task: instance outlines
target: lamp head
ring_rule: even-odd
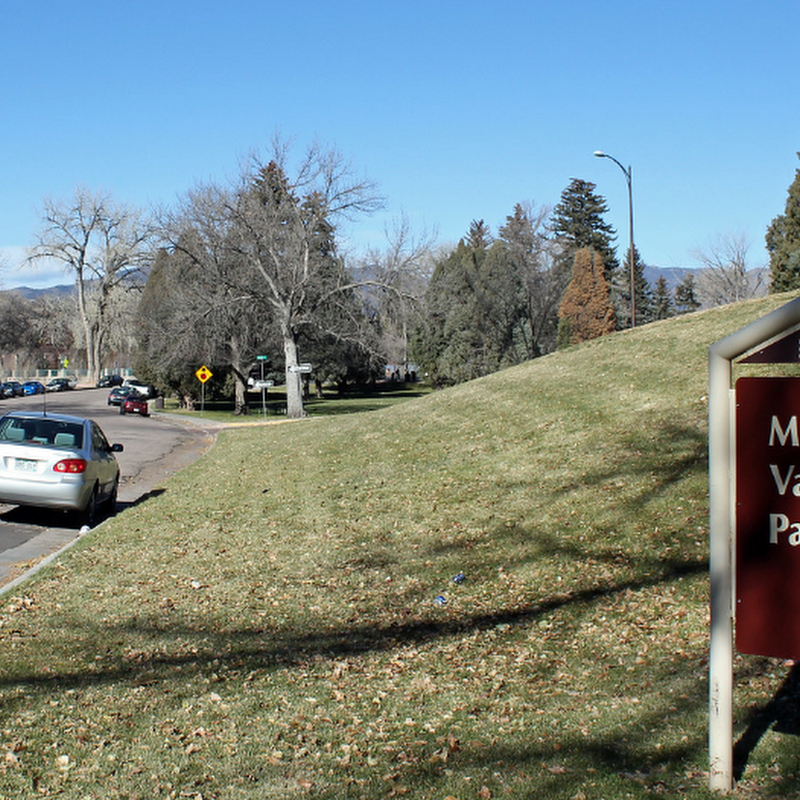
[[[606,157],[606,155],[603,151],[599,150],[595,150],[593,155],[597,157]]]

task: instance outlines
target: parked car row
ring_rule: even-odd
[[[149,416],[148,400],[157,396],[157,388],[133,378],[125,380],[119,375],[109,375],[101,378],[96,384],[98,388],[113,387],[107,398],[107,404],[119,406],[121,414],[130,413]],[[29,395],[42,394],[46,392],[59,392],[75,389],[76,380],[61,377],[52,379],[46,386],[39,381],[27,381],[23,383],[15,380],[10,380],[0,383],[0,399]]]
[[[10,398],[44,393],[46,391],[50,392],[55,391],[59,392],[74,389],[76,385],[76,380],[67,378],[55,378],[45,385],[39,381],[34,380],[23,382],[15,380],[10,380],[0,383],[0,398]]]
[[[104,506],[109,514],[114,512],[120,479],[120,471],[114,455],[124,450],[121,444],[110,444],[97,424],[90,419],[42,411],[12,411],[0,416],[0,503],[57,509],[73,512],[83,524],[94,525],[99,506]],[[149,417],[148,399],[158,396],[155,387],[133,379],[125,380],[112,374],[98,383],[98,387],[113,387],[108,397],[108,405],[119,405],[120,414],[136,414]],[[6,381],[0,384],[0,398],[40,394],[50,391],[65,391],[75,388],[76,383],[66,378],[55,378],[45,385],[39,381]]]

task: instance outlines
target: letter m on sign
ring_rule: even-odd
[[[777,416],[773,416],[771,426],[769,441],[771,447],[776,445],[785,446],[789,444],[793,447],[799,447],[798,437],[797,416],[791,416],[785,429],[781,427],[781,423]]]

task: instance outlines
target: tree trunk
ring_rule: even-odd
[[[234,415],[244,415],[248,413],[246,393],[246,378],[245,370],[249,368],[242,363],[241,350],[238,337],[232,334],[229,341],[229,348],[231,356],[231,368],[234,375]]]
[[[292,332],[284,334],[284,350],[286,366],[286,386],[287,408],[287,418],[298,419],[304,417],[301,374],[295,370],[298,364],[296,340]]]
[[[76,277],[77,301],[82,324],[84,329],[85,341],[85,350],[87,365],[87,370],[91,380],[96,381],[96,374],[94,342],[94,331],[87,310],[84,278],[82,269],[78,269]]]
[[[235,379],[235,390],[234,415],[244,415],[248,414],[248,408],[246,394],[246,385],[241,379],[240,375],[236,374]]]
[[[91,366],[88,365],[88,377],[93,385],[98,381],[99,377],[103,339],[103,330],[97,327],[97,325],[92,325],[92,331],[93,335],[92,350],[93,357],[92,358]]]

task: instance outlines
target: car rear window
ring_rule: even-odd
[[[48,419],[33,419],[14,417],[8,417],[0,422],[0,441],[36,443],[49,446],[68,448],[81,448],[83,444],[83,425]]]

